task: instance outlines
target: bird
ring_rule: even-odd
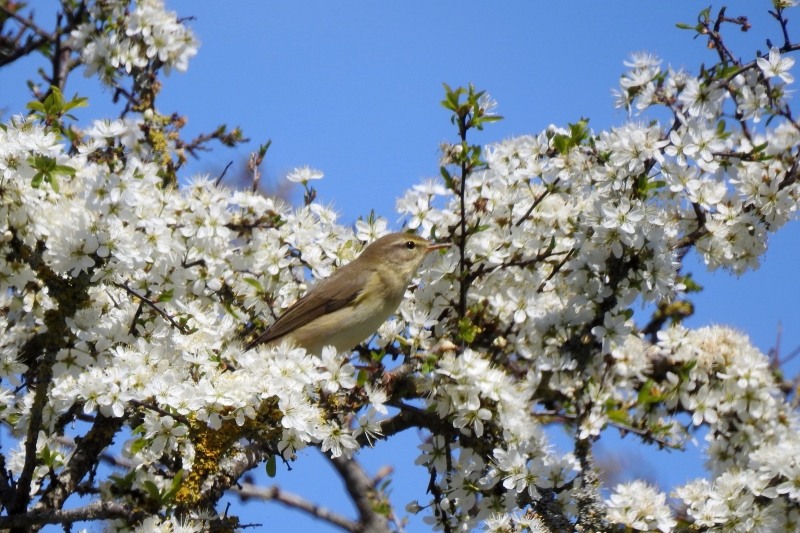
[[[339,269],[310,290],[283,313],[273,324],[246,347],[246,351],[263,344],[273,346],[286,341],[303,348],[310,354],[321,355],[323,346],[334,346],[338,352],[349,351],[368,338],[397,310],[412,279],[428,253],[451,246],[449,243],[435,244],[417,235],[408,233],[392,233],[379,238],[365,248],[359,257]]]

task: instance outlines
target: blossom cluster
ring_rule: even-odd
[[[130,74],[134,68],[143,69],[151,64],[162,69],[167,76],[173,68],[180,73],[188,69],[188,61],[197,54],[199,43],[190,28],[178,20],[176,13],[167,11],[162,0],[138,0],[132,10],[130,0],[112,0],[89,3],[87,8],[90,18],[72,31],[69,44],[73,49],[81,51],[81,61],[86,68],[84,72],[87,77],[96,76],[107,85],[114,85],[117,78],[123,73]]]
[[[682,358],[665,354],[664,342],[647,342],[645,325],[632,320],[634,302],[675,302],[686,290],[680,269],[686,249],[694,247],[710,269],[724,268],[739,274],[758,267],[769,235],[796,216],[798,205],[797,163],[798,127],[779,112],[793,61],[773,49],[770,55],[724,80],[706,80],[683,71],[661,70],[659,59],[647,54],[634,54],[621,81],[623,104],[643,111],[654,105],[667,105],[676,118],[672,126],[634,121],[594,135],[584,123],[514,138],[483,149],[487,169],[465,176],[464,199],[469,238],[464,240],[470,283],[466,298],[481,363],[472,372],[452,372],[448,357],[439,358],[438,379],[429,389],[439,415],[472,437],[501,442],[514,439],[514,424],[533,426],[531,405],[537,401],[563,405],[562,414],[578,421],[577,439],[594,439],[610,425],[641,433],[676,448],[697,425],[707,426],[713,476],[725,476],[755,462],[760,485],[752,483],[740,497],[773,496],[777,512],[755,503],[746,506],[716,493],[713,483],[683,499],[693,506],[721,501],[740,515],[709,521],[690,511],[698,526],[749,524],[752,518],[791,529],[795,505],[783,496],[794,493],[791,465],[757,459],[779,441],[786,447],[798,430],[785,400],[782,404],[766,358],[740,338],[722,365],[706,369],[696,362],[711,338],[732,333],[701,330],[689,336]],[[458,187],[434,180],[414,187],[398,200],[398,209],[421,234],[460,240],[461,200]],[[434,331],[464,331],[463,316],[453,313],[464,276],[453,253],[421,275],[421,288],[402,312],[409,326],[422,308],[436,323]],[[631,485],[620,487],[609,502],[608,519],[641,530],[669,530],[675,525],[662,494]],[[494,467],[496,477],[521,480],[515,490],[529,489],[535,501],[537,487],[547,486],[550,474],[534,453],[527,453],[514,466]],[[505,378],[491,383],[490,361],[504,370]],[[659,340],[688,335],[678,328],[659,332]],[[514,418],[504,416],[521,400],[530,406]],[[449,528],[453,531],[468,512],[466,507],[456,511]],[[666,358],[674,369],[664,374],[655,371],[656,362]],[[460,365],[472,365],[473,351],[458,352]],[[444,510],[437,523],[443,528],[448,511],[433,497],[430,503]],[[558,499],[568,502],[572,497],[562,480]],[[458,489],[445,476],[441,493]],[[770,128],[757,128],[766,114],[774,120]],[[679,413],[690,413],[691,423],[682,424]],[[435,336],[426,347],[436,351]],[[766,94],[754,104],[751,95]],[[722,358],[726,346],[715,346]],[[527,388],[533,396],[517,395]]]
[[[182,475],[186,486],[159,503],[159,509],[217,502],[191,499],[214,482],[215,469],[249,442],[273,459],[295,460],[297,451],[312,445],[333,457],[350,457],[406,415],[431,434],[415,463],[431,472],[430,501],[412,509],[433,508],[425,520],[438,530],[538,531],[574,525],[581,515],[641,531],[670,531],[678,525],[664,493],[639,481],[618,485],[605,501],[597,487],[589,446],[602,432],[614,427],[673,448],[700,426],[707,430],[709,477],[675,489],[693,527],[737,531],[796,528],[800,499],[800,429],[797,415],[779,387],[768,360],[741,335],[725,328],[689,329],[633,319],[636,302],[667,307],[685,297],[687,282],[681,271],[685,251],[696,249],[710,269],[725,268],[739,274],[758,267],[768,236],[796,216],[800,186],[797,182],[799,132],[784,103],[792,60],[774,48],[768,56],[717,79],[668,68],[650,54],[634,54],[620,83],[619,105],[641,113],[664,104],[676,118],[671,124],[636,121],[595,134],[584,121],[483,147],[480,168],[454,179],[446,169],[468,151],[464,144],[444,147],[443,180],[429,179],[407,191],[396,205],[410,229],[454,245],[428,258],[395,316],[355,352],[310,354],[288,344],[245,351],[243,346],[318,281],[357,256],[366,244],[388,232],[387,220],[374,216],[346,228],[331,208],[312,200],[297,208],[253,192],[226,189],[208,177],[195,177],[183,188],[166,187],[159,162],[136,120],[98,121],[84,132],[89,140],[68,151],[54,128],[31,117],[14,117],[0,131],[0,419],[21,442],[6,464],[16,479],[30,478],[29,492],[48,502],[80,446],[65,446],[62,437],[72,423],[120,428],[125,473],[100,482],[99,498],[149,509]],[[193,36],[159,1],[145,0],[129,11],[127,1],[91,4],[92,16],[108,27],[86,24],[72,33],[89,71],[107,81],[154,61],[181,70],[197,48]],[[180,522],[164,513],[138,524],[110,521],[109,531],[200,529],[204,522]],[[545,436],[544,423],[562,420],[574,425],[575,450],[556,451]],[[305,185],[323,174],[305,166],[288,177]],[[35,177],[58,167],[60,188]],[[496,104],[484,95],[475,104],[488,115]]]
[[[143,490],[147,482],[161,486],[170,481],[148,465],[156,465],[165,454],[178,454],[183,469],[191,472],[196,453],[192,432],[202,425],[220,433],[251,423],[249,430],[271,440],[275,452],[289,461],[299,449],[314,443],[334,457],[352,454],[357,446],[349,418],[323,411],[320,397],[346,396],[355,386],[355,370],[345,355],[327,347],[318,357],[288,345],[242,352],[241,330],[271,320],[307,289],[305,270],[320,278],[353,257],[364,244],[350,230],[335,223],[336,214],[319,203],[293,211],[283,203],[254,194],[221,189],[205,178],[198,178],[182,191],[163,189],[157,165],[129,154],[127,161],[111,165],[93,163],[86,154],[67,156],[58,137],[30,119],[15,116],[0,133],[0,166],[2,170],[0,270],[1,343],[0,376],[3,381],[0,414],[18,438],[30,429],[37,388],[17,387],[48,362],[26,355],[26,343],[40,342],[51,358],[51,380],[41,415],[38,451],[58,449],[58,459],[37,468],[30,490],[34,495],[51,471],[60,472],[74,452],[52,440],[63,431],[64,414],[75,412],[85,417],[128,419],[134,405],[147,405],[122,454],[135,465],[133,487]],[[62,181],[60,191],[31,185],[33,156],[46,156],[75,170],[74,175]],[[126,128],[99,124],[90,130],[123,145]],[[22,445],[11,454],[8,466],[18,476],[25,467],[26,450]],[[47,337],[56,326],[64,329],[62,336]]]

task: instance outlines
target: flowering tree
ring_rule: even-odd
[[[784,11],[794,2],[772,0],[780,43],[744,62],[726,46],[721,30],[731,24],[747,30],[747,19],[703,10],[694,25],[679,25],[706,38],[720,61],[695,73],[663,68],[656,57],[634,53],[620,82],[617,105],[633,114],[659,106],[670,113],[667,123],[631,121],[610,131],[593,132],[585,121],[484,147],[469,144],[468,133],[498,119],[487,95],[472,88],[447,88],[443,105],[451,112],[459,140],[442,147],[441,178],[417,185],[397,202],[410,230],[455,245],[425,264],[396,317],[350,354],[327,349],[318,357],[288,345],[244,351],[244,346],[318,279],[355,257],[365,244],[387,232],[386,220],[371,216],[347,228],[316,198],[309,182],[322,174],[306,167],[289,175],[307,189],[303,206],[296,208],[257,193],[258,169],[269,144],[252,156],[253,190],[231,190],[204,176],[178,187],[183,163],[214,139],[230,146],[243,140],[241,131],[222,128],[189,141],[181,139],[184,117],[160,115],[156,103],[163,75],[186,68],[198,45],[189,28],[158,0],[65,0],[52,32],[24,14],[20,3],[0,1],[0,67],[36,51],[48,57],[53,67],[33,89],[29,112],[0,125],[0,421],[18,440],[18,447],[0,456],[0,530],[33,531],[47,524],[103,520],[108,531],[230,531],[241,527],[236,516],[218,514],[217,503],[227,491],[280,500],[349,531],[400,531],[403,525],[383,491],[358,465],[358,449],[414,427],[427,431],[416,463],[430,473],[429,492],[407,509],[424,514],[434,530],[545,531],[707,531],[795,530],[800,524],[800,428],[794,392],[746,337],[725,327],[686,329],[680,322],[693,311],[687,295],[697,288],[683,269],[685,253],[694,248],[709,267],[741,274],[758,267],[768,236],[794,217],[799,203],[800,128],[785,98],[794,52]],[[710,468],[695,481],[673,489],[674,507],[659,490],[638,480],[618,486],[604,499],[592,449],[602,431],[631,433],[645,445],[675,448],[704,427]],[[270,473],[308,446],[319,447],[340,474],[359,514],[357,521],[317,508],[301,497],[237,482],[262,462]],[[119,121],[96,121],[89,130],[78,130],[68,112],[86,101],[63,96],[69,74],[79,67],[108,87],[122,106]],[[542,427],[551,422],[573,427],[574,450],[563,455],[550,448]],[[634,322],[632,306],[637,300],[656,304],[648,322]],[[64,507],[74,494],[93,497],[86,506]],[[100,461],[115,467],[107,478],[97,470]]]

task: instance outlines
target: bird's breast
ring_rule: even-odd
[[[349,351],[368,338],[396,311],[402,300],[402,295],[398,298],[385,298],[375,297],[374,293],[367,292],[368,297],[357,299],[351,305],[319,317],[291,333],[288,337],[311,353],[320,354],[323,347],[327,345],[332,345],[340,352]]]

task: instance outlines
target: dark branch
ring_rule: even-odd
[[[546,190],[540,195],[537,197],[531,206],[527,211],[514,225],[518,227],[530,216],[533,211],[540,203],[551,191],[559,182],[560,178],[556,178],[553,182],[550,188]]]
[[[119,518],[124,519],[128,525],[133,525],[147,517],[147,514],[141,511],[136,511],[124,505],[113,502],[102,502],[98,501],[83,507],[66,510],[32,511],[24,514],[18,514],[7,516],[0,516],[0,529],[21,528],[49,524],[69,524],[81,521],[114,519]]]
[[[110,418],[98,415],[92,427],[86,435],[80,439],[69,461],[57,478],[55,482],[51,483],[33,509],[42,512],[49,510],[60,509],[84,477],[96,465],[98,457],[106,447],[113,443],[114,436],[121,429],[126,417]]]
[[[388,522],[387,518],[374,510],[376,490],[372,481],[369,477],[355,460],[342,457],[331,458],[326,455],[343,480],[346,488],[359,513],[359,531],[366,533],[390,533]]]
[[[190,333],[189,329],[185,326],[177,323],[170,315],[156,305],[156,303],[146,297],[139,294],[128,286],[128,284],[114,283],[115,286],[124,290],[129,294],[137,298],[161,315],[166,320],[176,329],[178,329],[181,333],[186,334]]]
[[[157,413],[163,416],[169,416],[187,425],[191,424],[189,420],[184,416],[176,413],[172,413],[161,408],[156,405],[141,401],[137,400],[130,400],[129,403],[133,405],[147,409]]]

